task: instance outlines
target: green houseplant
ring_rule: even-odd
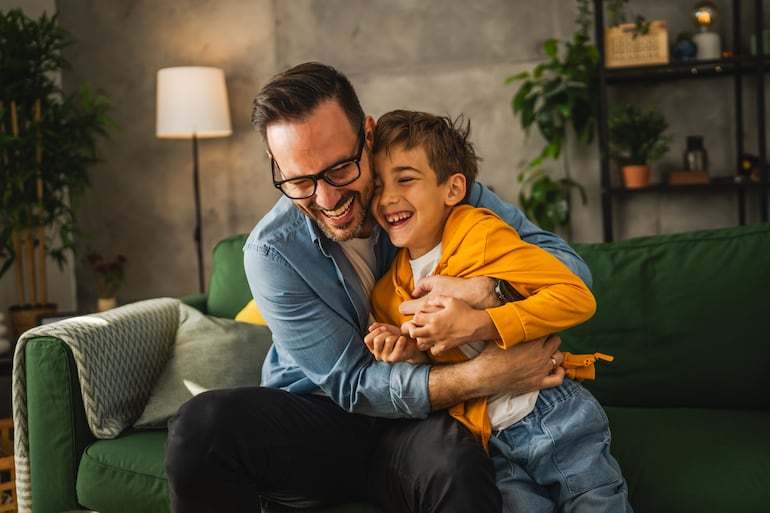
[[[542,46],[548,60],[537,65],[533,71],[520,73],[507,78],[505,83],[520,83],[512,99],[513,114],[519,118],[522,127],[528,135],[533,125],[537,128],[545,143],[540,153],[524,166],[517,176],[522,186],[518,201],[524,212],[544,229],[553,231],[557,227],[568,227],[570,215],[570,193],[574,188],[580,193],[584,204],[586,200],[584,188],[570,177],[569,158],[563,150],[572,133],[578,143],[590,144],[594,136],[597,112],[597,84],[596,71],[599,60],[598,48],[591,43],[589,34],[593,15],[590,0],[578,0],[577,30],[570,41],[565,42],[552,38],[545,41]],[[565,176],[553,179],[544,168],[546,161],[561,158]]]
[[[617,159],[621,169],[625,186],[629,188],[646,186],[649,182],[650,168],[649,164],[662,158],[670,148],[671,138],[665,133],[669,125],[663,114],[652,106],[646,111],[631,103],[623,103],[615,106],[612,110],[608,119],[609,144],[612,156]]]
[[[76,200],[89,186],[88,167],[98,161],[96,144],[98,139],[107,135],[111,124],[108,101],[85,85],[66,95],[57,83],[58,72],[68,69],[70,65],[59,52],[75,42],[58,24],[57,17],[44,14],[38,19],[30,19],[19,8],[0,13],[0,190],[2,194],[2,209],[0,213],[0,277],[14,266],[18,304],[11,308],[13,325],[14,312],[26,318],[36,315],[37,311],[50,312],[56,308],[47,301],[46,259],[51,258],[60,265],[66,260],[66,253],[73,248],[77,214]]]

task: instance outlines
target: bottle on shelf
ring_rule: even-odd
[[[703,145],[703,136],[692,135],[686,137],[686,148],[684,154],[684,169],[688,171],[708,171],[708,158],[707,153]]]

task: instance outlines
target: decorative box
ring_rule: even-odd
[[[633,22],[605,28],[605,67],[609,68],[661,64],[667,64],[669,60],[669,50],[667,26],[665,21],[659,20],[650,22],[649,32],[645,34],[637,33],[636,26]]]

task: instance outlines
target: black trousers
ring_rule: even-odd
[[[169,423],[169,436],[166,452],[166,469],[169,480],[172,509],[175,513],[190,513],[218,511],[258,513],[261,499],[297,506],[324,505],[356,501],[372,503],[387,513],[424,512],[501,513],[501,501],[491,460],[466,429],[444,412],[433,413],[427,420],[383,419],[347,413],[326,397],[299,395],[259,386],[205,392],[191,399]]]

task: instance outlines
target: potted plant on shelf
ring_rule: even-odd
[[[614,107],[608,119],[608,125],[609,143],[612,156],[616,158],[620,166],[624,184],[626,188],[634,188],[643,187],[649,185],[650,163],[660,159],[670,149],[671,139],[665,132],[668,128],[668,123],[663,114],[655,108],[651,108],[646,111],[631,103],[622,103]]]
[[[18,8],[0,14],[0,156],[0,190],[2,194],[2,209],[0,213],[0,277],[14,266],[18,304],[11,307],[11,323],[17,336],[26,329],[35,325],[38,314],[55,312],[56,306],[48,302],[46,264],[49,257],[61,265],[66,259],[66,253],[73,248],[76,229],[76,200],[89,186],[88,167],[98,161],[96,148],[97,138],[106,136],[112,122],[108,115],[109,105],[105,98],[97,95],[86,85],[66,95],[57,83],[59,72],[70,67],[60,52],[75,42],[58,24],[57,17],[44,14],[37,20],[29,18]]]
[[[558,227],[566,227],[568,234],[571,207],[570,194],[573,189],[578,190],[585,205],[586,199],[584,188],[570,176],[570,168],[565,147],[573,133],[576,141],[582,144],[590,144],[594,136],[597,112],[597,84],[596,70],[599,59],[598,48],[590,42],[589,34],[593,15],[590,0],[578,0],[577,30],[570,41],[563,42],[553,38],[545,41],[542,45],[548,60],[537,65],[532,72],[524,72],[506,78],[506,84],[521,82],[512,99],[513,114],[519,117],[522,128],[528,133],[534,124],[545,141],[544,148],[518,173],[518,180],[522,185],[519,197],[519,204],[526,215],[546,230],[553,231]],[[561,178],[552,178],[544,168],[545,161],[562,159],[564,174]]]

